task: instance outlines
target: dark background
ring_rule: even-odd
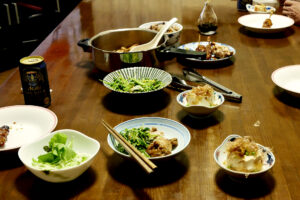
[[[19,59],[30,54],[43,40],[69,13],[81,0],[7,0],[0,0],[0,71],[11,68],[16,67],[18,64]]]

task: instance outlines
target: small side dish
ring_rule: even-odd
[[[254,11],[259,12],[266,12],[267,10],[266,6],[263,4],[258,4],[254,6]]]
[[[214,93],[214,89],[209,85],[205,84],[207,85],[194,87],[194,88],[183,95],[185,97],[186,101],[186,105],[189,106],[198,105],[210,107],[216,106],[218,103],[216,97]]]
[[[149,155],[148,160],[163,160],[171,157],[176,155],[181,152],[187,147],[189,143],[191,138],[190,134],[188,130],[185,126],[178,122],[170,119],[157,117],[140,117],[123,122],[114,127],[115,131],[119,133],[124,133],[125,137],[130,138],[130,142],[139,150],[148,154]],[[119,142],[111,134],[107,134],[107,140],[108,144],[113,151],[117,154],[124,158],[133,159],[132,156],[117,148]],[[163,135],[160,133],[163,132]]]
[[[229,135],[218,148],[214,151],[214,158],[217,164],[222,168],[231,176],[244,179],[246,178],[258,176],[272,168],[275,162],[275,157],[272,152],[270,148],[261,145],[253,141],[251,137],[247,136],[243,137],[238,135]]]
[[[224,58],[229,57],[233,55],[233,51],[232,51],[226,46],[219,44],[210,41],[210,37],[208,37],[208,44],[206,45],[204,45],[199,42],[199,44],[196,49],[196,51],[205,52],[206,52],[206,60],[215,60]]]
[[[181,93],[177,96],[177,101],[182,108],[192,116],[203,116],[208,115],[212,113],[218,109],[218,107],[222,105],[224,101],[224,97],[221,93],[214,91],[212,87],[209,85],[203,85],[205,86],[200,86],[196,87],[191,90],[188,90]]]
[[[166,22],[158,22],[160,23],[150,25],[149,29],[152,30],[159,32],[161,28],[165,25]],[[170,33],[175,32],[180,30],[180,28],[178,26],[174,25],[172,25],[167,31],[166,33]]]
[[[71,167],[76,166],[88,159],[90,155],[77,152],[74,151],[72,145],[73,147],[73,142],[71,138],[70,137],[68,141],[67,135],[66,135],[62,133],[56,133],[51,139],[48,146],[44,146],[43,148],[46,153],[46,154],[39,155],[37,159],[33,158],[32,161],[32,166],[38,167],[39,169],[44,170],[65,169]]]
[[[48,182],[65,182],[73,180],[78,177],[88,169],[100,149],[100,143],[94,139],[87,136],[79,131],[68,129],[64,129],[62,130],[58,130],[40,139],[28,144],[21,146],[18,152],[18,156],[27,169],[36,176]]]
[[[148,92],[156,90],[163,87],[164,86],[162,82],[156,79],[143,78],[141,79],[133,78],[126,79],[121,75],[118,77],[114,77],[113,81],[111,82],[106,82],[106,84],[116,91],[127,92],[131,93]]]
[[[7,137],[9,133],[9,127],[6,125],[2,125],[4,126],[0,127],[0,146],[4,146],[7,140]]]
[[[263,162],[267,156],[266,151],[264,151],[255,143],[251,137],[247,136],[239,138],[238,138],[231,142],[227,143],[227,158],[224,164],[230,169],[237,171],[244,172],[257,172],[261,170],[263,166]]]
[[[112,72],[105,76],[103,80],[99,80],[103,82],[104,86],[111,90],[115,92],[126,94],[137,94],[141,95],[146,93],[150,93],[161,90],[166,87],[171,83],[172,79],[171,75],[167,72],[163,70],[157,68],[147,67],[131,67],[129,68],[125,68],[118,70]]]
[[[121,135],[135,147],[142,153],[147,157],[154,157],[165,156],[171,154],[172,150],[177,147],[178,143],[178,142],[177,138],[167,139],[162,131],[157,131],[159,130],[155,127],[150,128],[148,127],[140,127],[138,128],[126,129],[120,132]],[[125,150],[122,145],[118,144],[114,145],[118,150],[119,151],[123,153],[128,154]]]

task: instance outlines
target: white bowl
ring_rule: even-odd
[[[167,46],[179,46],[180,35],[182,31],[183,27],[182,25],[178,23],[175,23],[171,26],[174,26],[179,30],[174,32],[169,33],[165,33],[165,34],[168,38],[167,42],[166,43]],[[168,21],[153,21],[155,22],[151,22],[145,23],[139,26],[139,28],[150,29],[151,25],[162,24],[160,23],[165,23]],[[156,32],[158,31],[152,30]]]
[[[187,112],[193,116],[201,116],[208,115],[212,113],[218,109],[224,102],[224,96],[220,93],[216,91],[214,91],[214,95],[217,96],[217,100],[216,101],[217,105],[215,106],[210,107],[199,105],[197,105],[187,106],[185,101],[185,97],[184,97],[187,92],[191,91],[192,90],[187,90],[177,95],[177,101],[182,108]]]
[[[266,11],[255,11],[255,5],[247,4],[246,3],[246,8],[248,11],[249,12],[253,14],[262,14],[271,13],[269,12],[273,11],[273,14],[276,10],[274,7],[270,6],[266,6]]]
[[[255,177],[264,173],[271,169],[275,163],[275,157],[268,147],[267,148],[259,144],[256,144],[265,151],[267,155],[264,161],[262,170],[257,172],[241,172],[232,170],[226,167],[224,164],[227,158],[227,153],[226,149],[227,143],[234,141],[236,138],[240,138],[242,136],[238,135],[229,135],[215,151],[214,154],[214,158],[216,162],[221,168],[225,170],[226,173],[233,177],[242,179]]]
[[[281,32],[294,25],[294,20],[286,16],[273,14],[271,18],[271,20],[273,24],[270,28],[264,28],[262,27],[263,23],[266,19],[270,17],[270,14],[247,14],[249,15],[245,15],[238,18],[238,22],[242,25],[247,29],[254,32],[261,33],[276,33]]]
[[[42,179],[49,182],[65,182],[73,180],[79,176],[88,169],[100,148],[100,143],[94,139],[91,138],[78,131],[69,129],[64,129],[62,130],[58,130],[45,137],[30,144],[20,147],[18,154],[20,159],[23,163],[33,174]],[[82,153],[90,155],[87,160],[83,162],[76,166],[64,169],[60,169],[48,171],[41,170],[36,167],[32,165],[32,158],[37,159],[38,155],[45,154],[43,147],[47,145],[52,137],[55,133],[63,133],[67,135],[68,139],[72,138],[73,142],[73,150],[77,153]]]
[[[300,65],[293,65],[289,66],[286,66],[278,69],[273,72],[271,76],[272,81],[279,87],[285,90],[292,95],[298,97],[300,97]]]
[[[171,154],[165,156],[155,157],[148,158],[151,160],[158,160],[174,156],[182,151],[187,147],[189,143],[191,138],[190,133],[187,128],[178,122],[169,119],[157,117],[141,117],[143,118],[138,118],[126,121],[115,126],[114,129],[118,132],[120,132],[127,128],[127,129],[143,127],[148,127],[150,128],[155,127],[160,131],[164,132],[164,137],[168,138],[169,139],[173,138],[177,138],[178,142],[178,146],[174,149],[172,150]],[[123,157],[128,158],[132,157],[131,156],[127,154],[122,153],[117,150],[115,146],[117,142],[111,134],[108,134],[107,139],[107,141],[109,145],[115,152]]]

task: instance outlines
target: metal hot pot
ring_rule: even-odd
[[[111,72],[121,68],[139,66],[162,67],[162,61],[175,56],[201,57],[205,57],[205,53],[202,52],[188,51],[171,47],[166,47],[165,43],[168,39],[168,36],[163,37],[156,48],[150,49],[146,51],[134,52],[121,53],[115,52],[115,50],[135,44],[143,44],[148,42],[153,39],[156,34],[156,32],[147,29],[137,28],[128,28],[124,29],[118,29],[101,32],[89,39],[83,39],[78,42],[78,45],[83,48],[84,51],[88,52],[92,52],[94,62],[96,67],[102,71],[107,72]]]

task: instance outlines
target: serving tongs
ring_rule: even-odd
[[[239,94],[214,81],[200,74],[193,69],[190,69],[186,68],[182,70],[185,77],[188,81],[195,82],[203,82],[208,84],[212,86],[221,92],[226,100],[231,101],[238,102],[242,102],[242,95]],[[189,85],[183,80],[176,76],[173,76],[173,84],[171,84],[175,87],[180,87],[180,86],[185,89],[190,89],[194,87],[194,86]]]

